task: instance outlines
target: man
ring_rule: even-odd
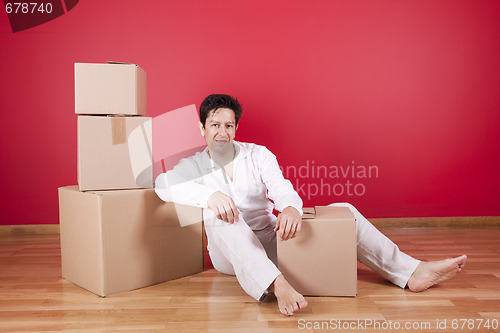
[[[202,207],[210,257],[216,269],[223,273],[235,275],[243,289],[251,296],[260,301],[270,291],[276,295],[280,312],[285,315],[291,315],[307,306],[306,299],[291,286],[277,268],[276,241],[286,241],[296,236],[301,227],[302,201],[288,180],[284,179],[275,156],[265,147],[253,144],[234,141],[242,109],[237,100],[227,95],[215,94],[207,97],[200,106],[200,130],[208,146],[203,152],[182,160],[172,170],[160,175],[156,180],[155,191],[162,200]],[[464,255],[456,258],[430,262],[421,262],[401,252],[397,246],[375,228],[350,204],[333,204],[349,207],[357,219],[358,260],[370,267],[395,284],[403,288],[407,286],[414,291],[422,291],[453,276],[461,270],[468,258]],[[273,208],[279,211],[277,219],[273,214]]]

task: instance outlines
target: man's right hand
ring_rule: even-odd
[[[239,212],[231,197],[219,191],[217,191],[211,195],[207,203],[209,208],[213,211],[218,219],[231,223],[238,222],[239,218]]]

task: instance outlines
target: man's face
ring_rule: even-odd
[[[211,152],[215,152],[220,154],[228,152],[233,149],[233,140],[237,129],[234,112],[230,109],[224,108],[220,108],[214,112],[210,110],[204,126],[200,123],[201,134],[204,136],[208,147]]]

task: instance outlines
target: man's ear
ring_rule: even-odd
[[[199,125],[202,137],[203,136],[205,136],[204,133],[205,128],[203,124],[200,122],[199,121]]]

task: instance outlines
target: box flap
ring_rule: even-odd
[[[132,65],[137,66],[137,64],[130,63],[126,62],[110,61],[106,61],[106,63],[111,64],[129,65]]]
[[[339,219],[354,219],[354,215],[352,213],[349,208],[345,207],[325,206],[316,206],[315,209],[315,218],[318,219],[330,218]]]
[[[304,206],[303,211],[302,219],[311,219],[315,218],[315,208],[313,207],[305,207]]]

